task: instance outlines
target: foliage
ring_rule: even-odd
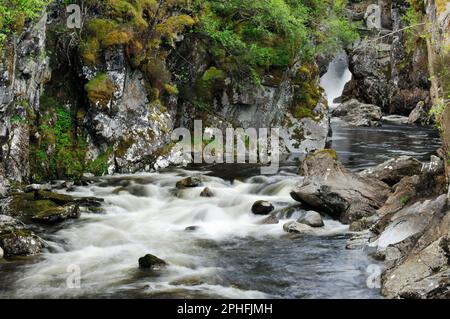
[[[116,89],[115,85],[113,83],[105,73],[100,73],[92,79],[85,85],[85,89],[87,93],[88,98],[93,105],[96,105],[102,108],[106,108],[111,100]]]
[[[43,9],[52,0],[2,0],[0,3],[0,49],[2,48],[8,36],[13,33],[21,31],[27,21],[38,17]]]

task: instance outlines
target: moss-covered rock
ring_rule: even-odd
[[[32,217],[32,221],[37,223],[52,224],[59,223],[68,219],[74,219],[80,217],[80,212],[78,204],[70,204],[60,207],[52,208],[42,211],[36,214]]]
[[[189,188],[197,187],[202,185],[202,179],[199,177],[188,177],[186,178],[181,180],[176,183],[176,186],[178,189]]]
[[[31,231],[25,228],[24,224],[18,220],[9,216],[4,215],[0,215],[0,246],[2,249],[5,257],[24,256],[36,255],[39,254],[43,246],[43,241]]]

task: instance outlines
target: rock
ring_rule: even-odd
[[[31,231],[25,228],[24,224],[18,220],[9,216],[4,215],[0,215],[0,247],[3,251],[4,257],[27,256],[36,255],[40,253],[43,246],[43,241]]]
[[[202,181],[200,177],[188,177],[186,178],[181,180],[176,183],[176,186],[178,189],[189,188],[197,187],[202,185]]]
[[[39,189],[34,191],[34,199],[37,200],[49,200],[59,205],[63,205],[74,202],[75,198],[71,196],[62,194],[60,194]]]
[[[366,12],[364,16],[365,22],[366,20],[366,25],[369,30],[380,30],[381,28],[381,9],[379,5],[375,4],[372,4],[367,7]]]
[[[300,223],[313,227],[323,227],[324,225],[324,223],[321,215],[318,213],[314,211],[307,211],[304,215],[297,220],[298,223]]]
[[[61,207],[51,208],[43,211],[36,214],[32,217],[32,221],[38,223],[53,224],[62,222],[68,219],[75,219],[80,216],[80,212],[78,204],[68,204]]]
[[[371,215],[373,216],[365,217],[364,217],[356,221],[352,222],[349,228],[350,231],[354,231],[358,232],[363,231],[368,229],[377,222],[379,218],[378,217],[377,215]]]
[[[361,176],[366,177],[374,178],[379,180],[391,186],[397,184],[403,177],[416,175],[420,173],[422,169],[422,163],[416,159],[412,157],[408,156],[400,156],[389,160],[373,168],[366,169],[366,170],[360,173]]]
[[[139,268],[144,269],[159,270],[166,267],[167,263],[163,260],[153,255],[149,254],[148,254],[143,257],[139,258]]]
[[[198,230],[199,228],[199,226],[189,226],[184,229],[186,232],[193,232]]]
[[[364,104],[354,99],[350,100],[341,104],[336,108],[332,112],[332,116],[340,118],[347,123],[352,126],[364,126],[368,127],[381,125],[382,115],[381,109],[377,106],[369,104]]]
[[[0,246],[0,259],[3,258],[4,254],[4,252],[2,248]]]
[[[51,185],[47,184],[30,184],[32,185],[28,185],[24,188],[24,192],[26,193],[33,192],[39,190],[51,191],[52,188]]]
[[[372,235],[371,234],[368,230],[354,235],[347,241],[346,245],[346,249],[351,250],[356,250],[365,248],[369,243],[369,241]]]
[[[430,162],[423,164],[422,168],[421,173],[434,176],[437,175],[444,174],[444,161],[440,158],[436,156],[432,155],[430,159]]]
[[[382,206],[390,194],[390,188],[384,183],[373,178],[363,177],[349,171],[336,159],[336,153],[331,150],[324,150],[314,153],[308,154],[301,165],[300,173],[304,175],[304,180],[290,193],[293,199],[307,205],[313,209],[319,211],[326,213],[346,224],[350,223],[363,217],[367,217],[376,214],[376,210]]]
[[[408,117],[399,115],[386,115],[383,117],[383,121],[387,123],[392,124],[401,125],[408,124]]]
[[[214,193],[207,187],[206,186],[200,194],[201,197],[214,197]]]
[[[305,224],[299,223],[295,221],[291,221],[286,223],[283,225],[283,230],[286,232],[290,233],[307,234],[311,234],[313,233],[313,229],[312,227]]]
[[[411,124],[423,125],[423,126],[432,124],[432,116],[430,116],[429,112],[426,107],[424,102],[420,101],[417,105],[411,112],[409,115],[408,119],[408,123]]]
[[[271,214],[275,215],[278,219],[284,219],[297,218],[301,217],[301,215],[304,211],[303,212],[303,207],[300,203],[295,205],[290,205],[290,206],[278,209]]]
[[[260,223],[260,224],[265,225],[274,224],[278,224],[279,222],[279,221],[275,214],[270,214],[270,215],[263,219]]]
[[[267,215],[273,211],[274,209],[274,207],[270,202],[262,200],[258,200],[260,201],[257,201],[253,204],[251,209],[254,214],[259,215]]]

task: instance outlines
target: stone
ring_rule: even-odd
[[[437,175],[444,174],[445,169],[444,166],[444,161],[440,158],[436,156],[432,155],[429,162],[423,164],[421,171],[421,173],[434,176],[435,175]]]
[[[324,223],[321,215],[318,213],[314,211],[308,211],[304,213],[303,216],[298,219],[297,222],[313,227],[323,227],[324,225]]]
[[[366,12],[364,16],[365,22],[366,20],[366,25],[369,30],[380,30],[382,26],[381,25],[381,9],[379,5],[375,4],[372,4],[367,7]]]
[[[341,104],[332,111],[332,116],[342,119],[345,122],[352,126],[360,127],[362,126],[366,127],[377,126],[381,126],[382,114],[381,110],[378,106],[369,104],[364,104],[354,99],[350,100]]]
[[[0,246],[0,259],[3,258],[4,254],[4,252],[2,248]]]
[[[24,188],[24,192],[26,193],[33,192],[37,190],[40,190],[51,191],[52,188],[51,185],[47,184],[30,184],[32,185],[28,185]]]
[[[186,232],[194,232],[198,230],[199,228],[199,226],[189,226],[184,229]]]
[[[254,214],[259,215],[267,215],[273,211],[274,210],[274,206],[270,202],[262,200],[258,200],[260,201],[257,201],[253,204],[251,209]]]
[[[176,187],[179,189],[188,188],[192,188],[197,187],[202,185],[202,181],[200,177],[188,177],[181,180],[176,183]]]
[[[259,222],[263,225],[278,224],[279,223],[279,219],[276,216],[276,214],[271,214],[265,218]]]
[[[313,233],[313,229],[312,227],[302,223],[299,223],[295,221],[292,221],[288,222],[283,225],[283,229],[284,231],[289,233],[304,234],[311,234]]]
[[[401,125],[408,124],[408,117],[399,115],[387,115],[383,116],[383,121],[389,124]]]
[[[411,124],[423,125],[423,126],[432,124],[432,116],[430,116],[429,112],[426,107],[424,102],[420,101],[417,105],[411,112],[409,115],[408,119],[408,123]]]
[[[376,215],[371,215],[373,216],[365,217],[364,217],[351,223],[349,229],[351,231],[360,232],[368,229],[373,225],[379,220],[379,217]]]
[[[156,270],[160,270],[166,267],[167,263],[163,260],[153,255],[149,254],[148,254],[144,256],[140,258],[139,258],[138,262],[139,264],[139,268],[144,269]]]
[[[410,156],[398,156],[400,157],[393,158],[373,168],[367,169],[360,173],[360,176],[374,178],[379,180],[391,186],[397,184],[403,177],[416,175],[420,173],[422,169],[422,163],[416,159]]]
[[[347,241],[346,245],[346,249],[351,250],[359,250],[365,248],[369,243],[369,241],[372,235],[371,235],[370,231],[367,230],[354,235]]]
[[[3,251],[4,257],[27,256],[36,255],[40,253],[44,245],[42,240],[31,231],[25,228],[25,225],[20,221],[12,217],[4,215],[0,215],[0,247]]]
[[[214,193],[207,187],[206,186],[200,194],[201,197],[214,197]]]
[[[75,219],[80,216],[80,212],[78,204],[67,204],[67,205],[60,207],[51,208],[43,211],[36,214],[32,217],[32,221],[37,223],[50,224],[54,224],[62,222],[68,219]]]
[[[314,153],[308,154],[301,164],[300,173],[304,175],[303,181],[299,183],[291,193],[293,199],[302,203],[317,211],[323,212],[329,215],[333,218],[339,219],[343,223],[348,224],[361,218],[371,216],[377,213],[377,209],[382,206],[390,194],[390,190],[389,186],[382,182],[373,178],[363,177],[347,170],[336,158],[336,153],[332,150],[324,150]]]

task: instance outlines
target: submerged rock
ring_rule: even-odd
[[[336,159],[336,153],[331,150],[324,150],[307,155],[301,166],[300,173],[304,175],[304,179],[291,193],[293,199],[305,204],[318,211],[324,212],[346,224],[348,224],[358,219],[376,214],[376,210],[383,205],[390,192],[389,186],[382,182],[372,178],[363,177],[349,171]]]
[[[181,180],[176,183],[176,187],[179,189],[186,188],[190,188],[197,187],[202,185],[202,181],[200,177],[188,177],[186,178]]]
[[[277,218],[276,214],[271,214],[264,219],[259,223],[263,225],[278,224],[279,223],[279,219]]]
[[[148,254],[143,257],[139,258],[139,268],[144,269],[159,270],[166,267],[167,263],[163,260],[153,255],[149,254]]]
[[[391,186],[399,182],[403,177],[408,176],[412,176],[420,173],[422,168],[422,163],[416,159],[410,156],[398,156],[400,157],[393,158],[373,168],[367,169],[360,173],[361,176],[366,177],[374,178],[379,180]]]
[[[214,197],[214,193],[207,187],[206,186],[200,194],[201,197]]]
[[[75,219],[79,217],[80,213],[79,206],[76,204],[69,204],[64,206],[60,207],[51,208],[43,211],[36,214],[32,217],[32,221],[38,223],[53,224],[58,223],[64,221],[68,219]]]
[[[298,219],[297,222],[313,227],[323,227],[324,225],[324,223],[321,215],[318,213],[314,211],[306,211],[303,216]]]
[[[362,127],[381,126],[382,114],[381,110],[378,106],[370,104],[364,104],[354,99],[341,104],[332,112],[332,116],[340,118],[344,121],[350,125],[355,126]]]
[[[189,226],[184,229],[186,232],[193,232],[198,230],[199,228],[199,226]]]
[[[254,214],[259,215],[267,215],[270,213],[274,210],[274,206],[270,202],[262,200],[259,200],[254,203],[251,209]]]

